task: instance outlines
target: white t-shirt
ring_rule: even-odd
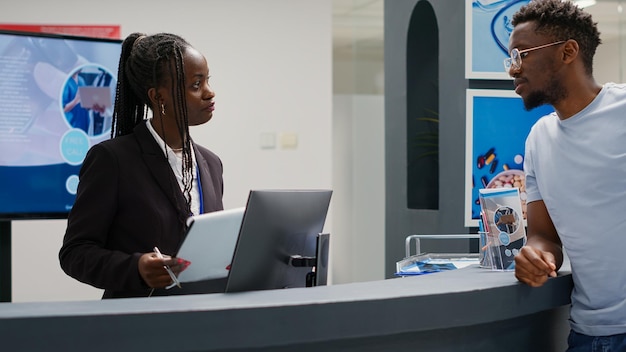
[[[524,166],[526,177],[527,202],[538,200],[544,201],[571,263],[574,285],[570,318],[572,330],[588,335],[601,336],[626,333],[626,247],[626,84],[606,83],[598,95],[585,109],[562,122],[555,113],[542,117],[533,127],[527,139]]]

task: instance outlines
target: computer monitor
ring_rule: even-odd
[[[312,272],[311,259],[315,259],[317,250],[318,236],[323,230],[332,193],[332,190],[251,190],[249,196],[227,281],[226,292],[234,292],[302,287],[307,286],[307,275]],[[321,237],[327,241],[322,244],[328,250],[327,237]]]

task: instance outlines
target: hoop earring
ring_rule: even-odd
[[[165,113],[165,109],[164,104],[161,104],[161,115],[163,115],[164,117]]]

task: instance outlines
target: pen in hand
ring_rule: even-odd
[[[176,276],[168,265],[164,265],[164,267],[168,273],[171,278],[173,282],[172,284],[166,287],[166,289],[170,289],[174,286],[179,286],[177,287],[181,288],[180,282]],[[157,247],[155,246],[153,250],[157,257],[161,259],[165,259],[161,253]]]

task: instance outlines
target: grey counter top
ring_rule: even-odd
[[[69,350],[107,350],[111,348],[140,350],[202,351],[231,349],[245,350],[321,343],[325,341],[350,340],[475,326],[518,318],[569,305],[572,282],[568,267],[563,268],[557,278],[552,278],[541,288],[532,288],[517,282],[512,272],[498,272],[472,266],[462,269],[426,275],[377,281],[307,288],[222,294],[140,298],[94,301],[30,303],[0,303],[0,336],[5,346],[35,349],[53,345]]]

